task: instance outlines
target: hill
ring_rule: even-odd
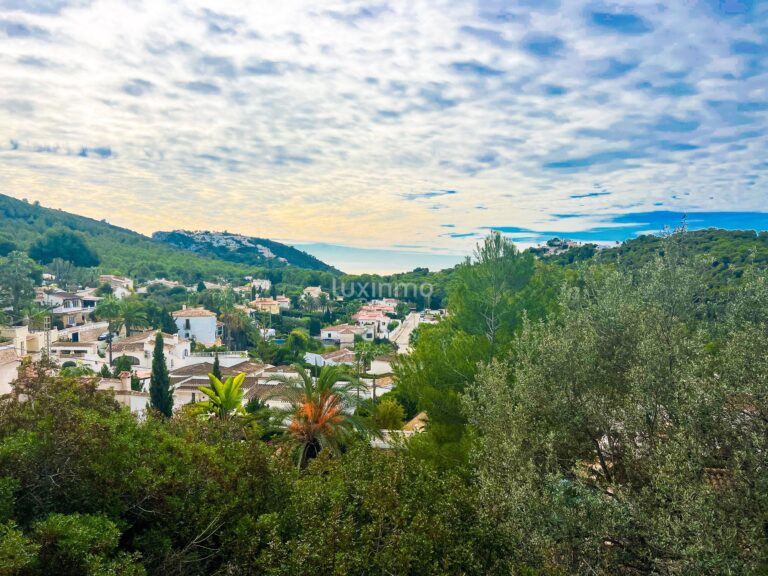
[[[0,194],[0,257],[14,249],[30,252],[40,261],[40,254],[50,255],[52,251],[68,249],[72,252],[72,261],[82,259],[82,266],[98,265],[102,272],[131,275],[139,280],[164,277],[189,283],[203,279],[234,278],[257,272],[252,263],[233,261],[217,257],[211,253],[195,253],[106,222],[73,214]],[[290,249],[284,246],[287,250],[279,253],[288,261],[271,262],[272,267],[298,267],[305,261],[300,258],[292,259]],[[331,269],[328,265],[318,261],[316,265]],[[68,246],[62,246],[62,239],[66,240]],[[278,243],[270,243],[276,251]],[[266,260],[262,267],[268,267]],[[81,258],[84,252],[87,258]]]
[[[680,236],[681,248],[687,256],[706,258],[710,263],[710,289],[716,292],[743,275],[746,269],[753,266],[760,268],[768,267],[768,231],[759,232],[752,230],[729,230],[712,228],[685,232]],[[544,261],[557,265],[568,266],[584,261],[592,261],[600,263],[613,263],[624,269],[637,269],[663,253],[662,237],[657,235],[643,235],[607,248],[602,248],[595,244],[585,244],[575,245],[564,240],[556,239],[550,240],[545,247],[529,249]]]
[[[153,239],[184,250],[230,262],[268,268],[281,267],[288,265],[312,270],[338,272],[336,269],[313,256],[290,246],[275,241],[226,232],[173,230],[169,232],[154,232]]]

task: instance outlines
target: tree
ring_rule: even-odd
[[[163,334],[159,331],[155,337],[155,345],[153,353],[152,368],[150,382],[150,400],[151,406],[167,417],[171,416],[173,412],[173,392],[170,383],[169,375],[165,360]]]
[[[137,329],[146,328],[149,324],[143,303],[137,297],[129,297],[120,301],[120,316],[125,327],[127,336]]]
[[[197,413],[202,413],[211,415],[221,420],[226,420],[245,414],[243,403],[244,392],[242,388],[245,377],[245,373],[241,373],[236,376],[230,376],[223,382],[213,374],[209,374],[210,387],[199,387],[200,391],[208,395],[208,400],[198,402],[193,409]]]
[[[373,420],[374,424],[378,429],[387,430],[398,430],[402,428],[405,415],[405,409],[393,398],[385,398],[379,404],[375,406],[373,414]]]
[[[338,453],[343,443],[355,432],[364,431],[365,427],[360,419],[350,413],[354,402],[353,394],[359,389],[359,382],[353,377],[348,377],[336,366],[323,366],[317,378],[314,378],[299,366],[295,366],[299,376],[295,378],[275,378],[284,385],[273,394],[284,398],[291,404],[286,414],[288,422],[286,427],[289,438],[297,444],[298,454],[297,464],[299,469],[304,469],[309,461],[317,456],[325,448],[333,453]]]
[[[96,289],[95,293],[97,296],[104,297],[112,295],[114,291],[112,287],[109,283],[103,283]]]
[[[212,375],[220,381],[222,377],[218,352],[216,352],[215,355],[212,370]]]
[[[552,573],[647,574],[755,573],[764,571],[764,556],[746,551],[764,547],[762,507],[768,499],[760,487],[768,484],[768,472],[762,464],[768,444],[765,395],[768,390],[768,276],[747,285],[720,317],[707,312],[707,276],[711,263],[687,259],[677,236],[664,242],[664,255],[631,273],[596,267],[585,271],[561,295],[560,314],[544,322],[526,322],[516,338],[508,361],[495,361],[483,369],[464,397],[469,419],[479,436],[475,455],[481,516],[495,535],[508,573],[546,564]]]
[[[498,346],[509,340],[520,320],[525,304],[525,289],[532,279],[535,268],[532,254],[519,252],[513,243],[495,231],[476,248],[473,262],[469,259],[457,269],[455,282],[449,294],[449,303],[452,314],[458,327],[470,334],[484,336],[488,343],[488,352],[491,358],[495,355]]]
[[[107,296],[97,304],[94,314],[97,319],[108,322],[108,331],[107,340],[109,348],[109,364],[112,365],[113,361],[112,345],[114,335],[118,333],[123,323],[121,308],[118,300],[111,296]]]
[[[199,281],[197,285],[197,289],[196,287],[198,293],[204,292],[206,289],[205,283],[203,281]]]
[[[66,229],[49,230],[44,236],[33,243],[29,250],[30,257],[43,264],[48,264],[56,258],[60,258],[80,267],[87,267],[98,266],[100,261],[97,255],[87,244],[83,235]]]
[[[10,306],[14,322],[21,320],[22,311],[31,305],[35,297],[35,276],[39,273],[39,269],[31,259],[21,252],[15,251],[0,260],[0,309]]]

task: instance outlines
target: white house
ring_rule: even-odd
[[[113,344],[113,362],[123,355],[128,356],[131,360],[132,366],[145,369],[151,369],[152,359],[155,343],[156,331],[147,331],[142,333],[123,338]],[[167,368],[171,370],[188,364],[190,356],[190,341],[181,337],[177,334],[163,334],[164,346],[164,352]]]
[[[131,389],[131,372],[124,371],[119,374],[119,378],[102,378],[98,383],[98,389],[104,391],[112,391],[117,402],[129,408],[130,412],[139,415],[145,414],[150,402],[150,396],[148,392],[140,391],[135,391]]]
[[[327,366],[334,366],[343,365],[352,366],[356,365],[357,361],[356,355],[352,350],[346,349],[341,349],[321,354],[309,352],[305,353],[304,360],[309,364],[320,367]]]
[[[278,295],[273,299],[278,302],[279,310],[289,310],[291,307],[291,302],[290,298],[285,295]]]
[[[11,388],[10,383],[16,379],[18,374],[17,370],[20,365],[20,358],[15,348],[13,343],[0,345],[0,395],[11,393]]]
[[[55,321],[60,321],[63,327],[75,326],[84,324],[87,319],[87,315],[93,310],[84,307],[82,298],[76,294],[61,291],[57,291],[52,293],[42,293],[42,305],[49,309]]]
[[[216,345],[219,341],[219,335],[216,314],[203,308],[187,308],[186,304],[182,309],[171,313],[178,328],[180,337],[188,339],[193,339],[197,342],[206,346]]]
[[[321,338],[324,343],[332,343],[342,347],[350,347],[354,345],[354,340],[356,335],[360,335],[365,340],[373,340],[373,330],[366,327],[358,325],[341,324],[327,327],[321,329]]]
[[[312,297],[313,298],[319,298],[324,293],[321,286],[310,286],[303,289],[302,298]]]
[[[109,284],[112,289],[112,295],[118,299],[122,299],[130,295],[134,289],[134,284],[132,279],[113,275],[99,275],[99,281],[103,284]]]
[[[388,334],[388,324],[393,320],[379,309],[364,306],[351,318],[356,321],[358,325],[372,328],[374,332],[375,337],[380,338],[386,338]]]
[[[262,292],[266,292],[271,289],[272,283],[269,279],[257,279],[255,278],[251,280],[251,284],[257,291]]]

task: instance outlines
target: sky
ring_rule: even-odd
[[[0,192],[100,219],[145,233],[178,228],[224,230],[279,240],[303,247],[345,270],[387,272],[422,265],[439,268],[459,260],[492,230],[499,230],[525,247],[556,235],[584,241],[615,242],[678,224],[685,214],[691,227],[768,229],[768,0],[706,0],[586,2],[572,0],[241,1],[0,0]]]

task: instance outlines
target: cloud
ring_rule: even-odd
[[[655,124],[654,129],[660,132],[693,132],[702,124],[696,120],[688,120],[680,119],[666,114],[661,116]]]
[[[588,16],[591,24],[600,29],[621,34],[632,35],[645,34],[651,32],[653,28],[650,23],[640,16],[629,12],[614,12],[592,11]]]
[[[494,77],[503,75],[504,71],[480,63],[475,61],[467,61],[463,62],[455,62],[451,64],[451,69],[459,74],[480,76],[485,77]]]
[[[638,63],[634,61],[624,61],[611,57],[597,63],[598,71],[594,74],[596,78],[605,79],[616,79],[624,76],[634,70],[638,67]]]
[[[431,191],[416,193],[404,193],[399,196],[407,200],[431,199],[433,198],[445,196],[451,196],[457,194],[457,191],[453,190],[431,190]]]
[[[532,34],[525,37],[522,44],[524,49],[529,53],[535,56],[543,58],[551,58],[559,55],[565,46],[563,40],[556,36],[543,34]]]
[[[589,168],[597,165],[612,164],[620,163],[622,161],[637,158],[642,154],[633,150],[614,150],[597,153],[587,156],[551,161],[544,164],[543,167],[549,170],[575,170]]]
[[[400,244],[469,252],[477,237],[441,235],[477,231],[492,223],[528,229],[515,238],[534,238],[537,230],[584,231],[618,226],[611,218],[663,209],[672,212],[762,212],[768,195],[768,106],[765,92],[768,85],[768,13],[762,3],[733,0],[703,0],[699,2],[483,0],[409,3],[378,0],[341,0],[320,6],[304,0],[285,0],[279,8],[202,0],[193,4],[154,0],[138,12],[128,5],[74,0],[0,0],[0,118],[5,144],[0,146],[0,177],[5,191],[102,219],[104,207],[87,200],[95,194],[108,194],[119,208],[110,213],[111,221],[146,232],[169,227],[235,228],[254,235],[308,241],[345,233],[345,242],[372,247]]]
[[[153,83],[149,81],[141,79],[133,79],[124,83],[122,89],[126,94],[137,97],[142,96],[152,91],[154,87]]]
[[[30,38],[45,39],[49,37],[49,32],[45,29],[41,27],[20,21],[10,20],[0,20],[0,38],[4,34],[7,38],[24,39]]]
[[[237,75],[237,69],[232,59],[227,57],[211,56],[204,56],[197,61],[195,73],[205,76],[217,76],[231,79]]]
[[[465,25],[459,28],[460,32],[470,37],[499,47],[508,47],[512,45],[512,42],[506,39],[501,31],[483,27],[478,27]]]
[[[199,81],[192,81],[188,82],[180,82],[178,86],[189,91],[199,93],[199,94],[210,95],[218,94],[222,91],[217,85],[209,82]]]
[[[609,196],[612,194],[609,192],[602,191],[600,192],[594,192],[582,194],[572,195],[571,194],[570,198],[575,199],[581,199],[597,197],[605,196]]]
[[[329,10],[325,12],[325,15],[333,19],[353,26],[362,21],[370,20],[374,20],[391,11],[386,4],[375,4],[373,5],[364,5],[348,10]]]
[[[111,148],[107,147],[102,147],[88,148],[84,147],[80,149],[78,155],[83,158],[92,157],[97,157],[102,159],[106,159],[112,157],[113,155]]]

